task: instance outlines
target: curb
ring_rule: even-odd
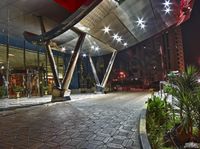
[[[48,104],[53,102],[42,102],[44,103],[39,103],[24,105],[19,105],[5,108],[0,108],[0,112],[14,110],[24,108],[26,108],[36,106]]]
[[[150,144],[148,138],[146,130],[146,108],[143,108],[140,115],[139,126],[139,138],[141,146],[142,149],[152,149]]]

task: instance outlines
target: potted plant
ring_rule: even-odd
[[[16,94],[16,97],[19,98],[20,98],[20,94],[23,90],[23,87],[17,85],[15,86],[14,86],[13,90]]]
[[[43,90],[45,95],[49,94],[48,93],[48,86],[43,86]]]
[[[4,86],[0,86],[0,98],[2,98],[5,94],[5,90]]]

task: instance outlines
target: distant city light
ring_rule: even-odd
[[[103,28],[105,29],[101,29],[105,32],[103,33],[109,33],[111,30],[109,26],[105,27]]]

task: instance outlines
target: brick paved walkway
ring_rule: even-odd
[[[27,148],[34,149],[44,149],[48,148],[57,149],[79,149],[84,148],[91,149],[100,148],[98,149],[111,148],[126,148],[139,149],[138,130],[138,120],[140,112],[145,101],[149,95],[148,93],[115,93],[111,94],[90,96],[82,100],[74,100],[65,102],[48,104],[27,108],[14,110],[14,112],[2,115],[0,113],[0,149],[23,149]],[[79,98],[81,99],[81,94]]]

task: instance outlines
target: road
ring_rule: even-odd
[[[50,148],[55,149],[79,149],[84,148],[88,149],[121,148],[140,149],[138,135],[138,121],[140,112],[150,93],[139,92],[141,93],[113,93],[102,95],[91,95],[84,99],[84,95],[79,95],[74,99],[65,102],[53,103],[37,106],[26,108],[18,109],[13,112],[8,112],[8,114],[0,114],[0,149],[23,149],[27,148],[34,149],[46,149]]]

